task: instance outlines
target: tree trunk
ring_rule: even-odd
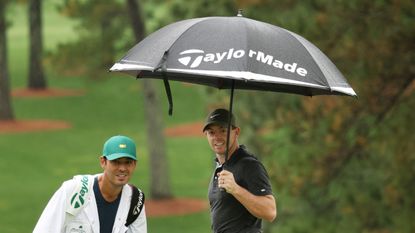
[[[151,177],[150,184],[150,196],[154,199],[163,199],[172,197],[168,169],[168,162],[165,147],[165,139],[163,133],[163,121],[162,114],[160,114],[160,106],[156,91],[153,84],[153,80],[143,79],[144,98],[145,106],[145,114],[147,121],[147,133],[149,149]],[[127,0],[127,6],[131,21],[135,37],[137,42],[144,38],[144,23],[141,16],[141,12],[139,2],[135,0]]]
[[[11,103],[10,93],[9,80],[8,66],[7,59],[7,40],[6,35],[7,27],[5,14],[5,10],[7,3],[1,0],[0,5],[0,120],[13,120],[14,118]]]
[[[30,36],[30,47],[29,74],[28,87],[31,89],[46,89],[47,87],[46,81],[43,70],[42,61],[43,44],[42,37],[42,23],[41,16],[42,0],[29,0],[29,14]]]
[[[145,113],[147,121],[147,130],[150,159],[151,176],[150,185],[150,194],[153,199],[163,199],[172,197],[169,178],[168,166],[168,162],[165,149],[165,139],[163,135],[163,131],[162,114],[160,114],[159,101],[153,84],[155,80],[142,79],[145,98]]]

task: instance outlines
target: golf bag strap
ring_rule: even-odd
[[[131,184],[129,184],[132,190],[132,196],[131,200],[130,207],[125,225],[127,227],[137,219],[140,214],[142,210],[144,205],[145,199],[144,193],[139,189],[133,185]]]

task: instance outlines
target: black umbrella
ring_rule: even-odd
[[[239,12],[235,17],[209,17],[184,20],[166,26],[151,34],[137,44],[119,61],[112,66],[110,70],[127,73],[139,78],[158,78],[164,81],[170,105],[169,114],[172,114],[172,100],[168,80],[173,80],[212,86],[221,89],[231,89],[231,95],[229,111],[232,112],[233,96],[234,89],[245,89],[292,93],[308,96],[319,95],[343,95],[356,96],[356,94],[336,67],[317,47],[299,35],[277,26],[243,17]]]

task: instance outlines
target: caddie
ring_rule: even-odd
[[[51,198],[40,217],[34,229],[34,233],[129,233],[147,233],[147,226],[144,202],[144,193],[134,186],[128,183],[136,167],[136,146],[134,142],[131,138],[124,136],[118,135],[110,138],[106,141],[103,147],[103,153],[99,158],[103,173],[92,175],[76,175],[70,180],[64,182]]]

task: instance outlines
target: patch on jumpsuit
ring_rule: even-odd
[[[65,233],[92,233],[92,231],[91,226],[87,223],[80,221],[70,221],[72,222],[68,223],[65,229]]]

